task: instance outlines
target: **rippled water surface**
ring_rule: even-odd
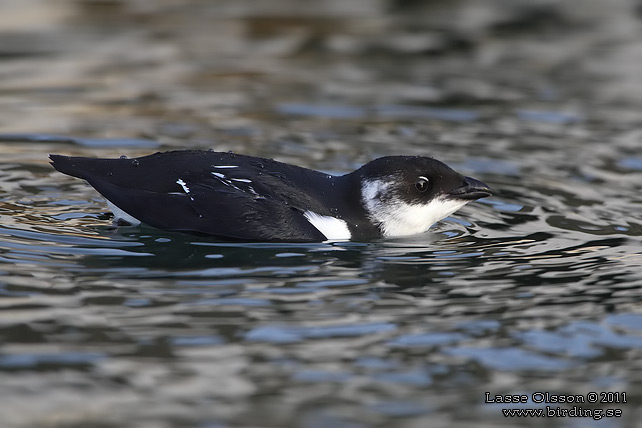
[[[306,428],[522,426],[553,427],[635,427],[642,416],[642,90],[642,39],[639,3],[617,0],[604,7],[601,2],[486,2],[320,2],[310,10],[288,1],[275,1],[272,9],[248,2],[122,2],[62,1],[55,9],[46,1],[7,1],[0,22],[0,260],[0,423],[3,427],[302,427]],[[333,173],[349,172],[368,160],[388,154],[428,154],[488,183],[496,195],[471,204],[419,236],[363,242],[305,244],[227,243],[143,227],[112,227],[103,200],[87,184],[52,170],[47,153],[118,157],[187,147],[222,150],[269,157]],[[502,409],[548,409],[622,410],[618,417],[504,417]],[[526,394],[527,404],[488,403],[485,395]],[[544,394],[584,398],[584,403],[533,402]]]

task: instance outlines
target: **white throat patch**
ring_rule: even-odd
[[[468,201],[450,199],[446,197],[438,197],[427,203],[410,204],[392,195],[387,195],[385,199],[381,197],[389,191],[393,183],[389,181],[377,180],[369,180],[362,183],[362,200],[371,220],[380,227],[384,236],[389,237],[411,235],[425,232],[436,222],[450,215],[465,205]]]

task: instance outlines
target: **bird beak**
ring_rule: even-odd
[[[469,177],[464,177],[464,181],[463,185],[451,191],[447,194],[451,199],[474,200],[490,196],[492,193],[488,185],[479,180]]]

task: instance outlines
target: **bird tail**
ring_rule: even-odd
[[[96,159],[83,157],[73,157],[54,154],[50,154],[49,157],[51,165],[58,171],[65,174],[83,179],[85,179],[90,172],[96,168]]]

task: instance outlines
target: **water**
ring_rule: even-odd
[[[580,7],[541,4],[490,2],[482,10],[472,2],[426,6],[409,2],[320,4],[312,18],[283,1],[295,17],[222,3],[219,10],[195,0],[179,6],[168,3],[72,2],[51,11],[46,2],[14,3],[24,29],[4,29],[0,93],[0,311],[0,417],[3,427],[396,427],[532,426],[537,427],[634,427],[642,415],[642,248],[642,184],[638,16],[626,0]],[[47,153],[105,156],[131,156],[184,147],[209,148],[270,157],[330,172],[344,173],[377,156],[400,153],[431,155],[491,185],[496,195],[467,206],[423,235],[366,242],[304,244],[226,243],[144,227],[112,227],[101,198],[83,182],[55,172],[48,164]],[[582,416],[505,418],[501,409],[556,409],[592,412]],[[487,403],[487,394],[527,395],[527,403]],[[583,403],[540,402],[544,394],[582,397]],[[594,410],[621,409],[621,415],[599,419]]]

